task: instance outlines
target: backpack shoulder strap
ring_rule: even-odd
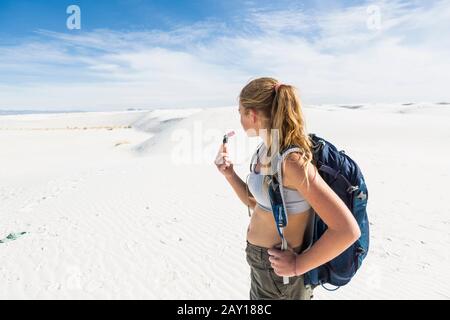
[[[283,204],[283,208],[287,214],[286,203],[284,197],[284,191],[282,173],[282,164],[288,155],[291,153],[300,151],[300,148],[293,146],[295,147],[290,147],[284,150],[281,155],[280,155],[276,161],[277,161],[276,171],[274,175],[275,175],[278,181],[282,200]]]
[[[278,175],[278,172],[281,179],[282,169],[281,171],[282,165],[282,164],[289,154],[293,153],[294,152],[300,152],[301,150],[298,146],[292,145],[290,145],[282,150],[279,156],[277,157],[276,162],[276,168],[275,175],[279,176]]]
[[[256,165],[255,157],[256,159],[258,155],[260,151],[260,150],[263,146],[263,142],[261,142],[257,147],[256,151],[253,154],[250,161],[250,171],[251,173],[254,172],[254,169]]]

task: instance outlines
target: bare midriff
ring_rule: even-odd
[[[272,212],[263,210],[261,207],[256,206],[251,217],[247,232],[247,241],[255,245],[267,248],[272,248],[282,243],[280,237],[280,236],[277,230]],[[284,231],[284,235],[287,241],[289,247],[294,248],[298,247],[302,245],[304,236],[311,214],[312,209],[311,208],[304,212],[299,214],[288,214],[288,224]]]

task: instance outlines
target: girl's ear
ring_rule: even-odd
[[[255,110],[251,109],[251,111],[250,111],[252,116],[253,122],[254,123],[258,122],[257,121],[257,115]]]

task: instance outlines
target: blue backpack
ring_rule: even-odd
[[[361,233],[360,238],[336,258],[304,274],[304,284],[313,286],[329,284],[339,287],[348,283],[360,267],[368,252],[369,246],[369,223],[366,210],[368,198],[367,187],[362,172],[358,166],[343,150],[339,151],[333,144],[313,134],[309,134],[313,145],[313,162],[322,178],[343,201],[352,213],[360,227]],[[274,216],[280,235],[284,242],[283,231],[287,224],[287,216],[285,212],[278,179],[272,177],[269,187],[269,193]],[[327,228],[326,224],[322,221],[318,214],[315,213],[310,232],[311,246],[323,235]],[[280,152],[281,160],[298,147],[290,145]],[[281,173],[281,161],[279,161],[277,171]]]

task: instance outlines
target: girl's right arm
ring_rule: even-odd
[[[230,184],[234,190],[237,195],[243,203],[253,209],[256,205],[256,201],[253,196],[248,189],[248,187],[246,183],[234,172],[233,173],[233,174],[229,176],[225,177]]]
[[[221,145],[221,147],[215,161],[216,166],[220,172],[224,175],[241,201],[247,206],[251,207],[253,210],[256,205],[256,202],[253,196],[248,189],[247,185],[235,172],[233,168],[233,163],[229,159],[229,155],[227,149],[227,143]]]

